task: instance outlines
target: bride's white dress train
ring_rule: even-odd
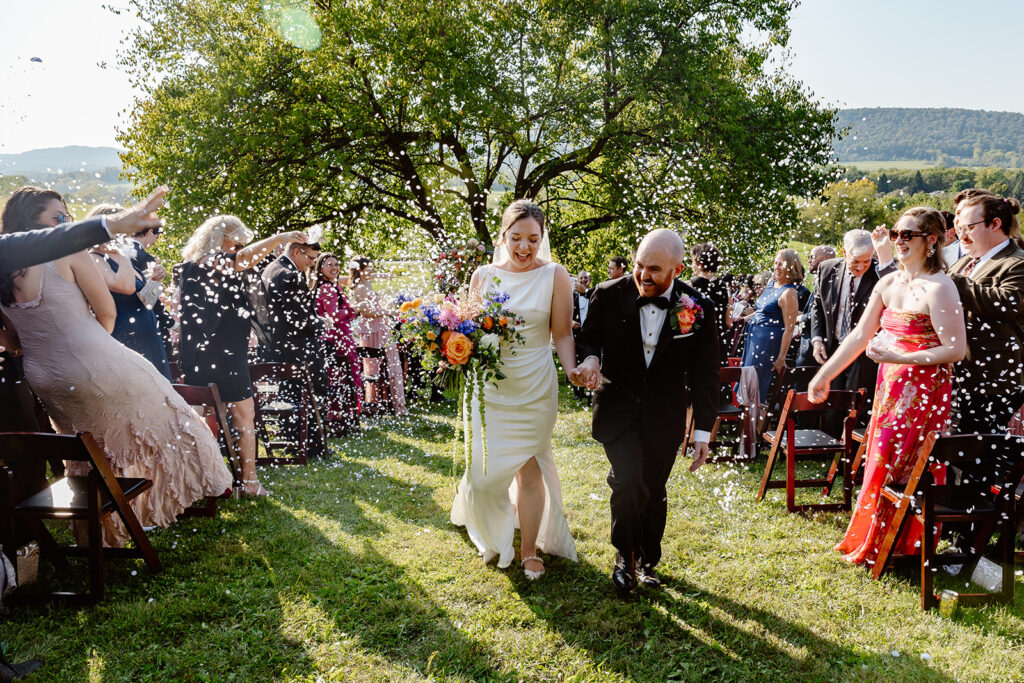
[[[575,544],[564,516],[560,482],[553,457],[551,443],[558,405],[558,382],[550,345],[550,313],[555,264],[549,263],[539,268],[521,273],[504,271],[488,265],[485,274],[485,291],[499,289],[509,294],[508,308],[524,318],[525,344],[503,354],[503,371],[507,378],[499,381],[497,388],[488,383],[483,391],[488,448],[486,477],[483,472],[482,435],[479,400],[472,401],[472,464],[458,486],[450,517],[453,524],[464,526],[480,553],[487,559],[497,556],[499,567],[508,567],[514,559],[514,530],[519,525],[514,503],[516,496],[515,474],[531,457],[535,457],[541,470],[545,487],[545,503],[536,546],[545,553],[577,560]]]

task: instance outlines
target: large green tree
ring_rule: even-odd
[[[701,237],[729,235],[726,251],[742,263],[776,242],[796,217],[789,196],[809,196],[822,186],[834,131],[833,112],[815,105],[800,84],[766,64],[771,51],[786,43],[791,0],[411,0],[318,0],[314,3],[247,0],[132,0],[145,25],[130,40],[122,58],[143,93],[121,138],[131,179],[143,187],[167,180],[175,190],[170,206],[172,221],[188,229],[211,212],[235,212],[262,233],[325,223],[334,240],[382,250],[411,238],[442,246],[470,234],[490,245],[500,209],[513,198],[530,197],[546,207],[556,250],[565,259],[586,242],[589,231],[610,229],[630,238],[658,225],[680,228]]]

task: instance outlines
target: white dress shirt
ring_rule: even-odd
[[[641,306],[640,313],[640,322],[641,334],[645,358],[645,364],[649,367],[654,355],[656,347],[668,314],[668,309],[663,309],[653,305]],[[696,443],[708,443],[710,439],[710,431],[694,429],[692,440]],[[674,284],[659,296],[670,301]]]
[[[583,294],[578,294],[579,319],[580,326],[585,322],[589,309],[589,299]]]

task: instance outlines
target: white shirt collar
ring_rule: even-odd
[[[977,263],[980,264],[992,258],[993,257],[1008,245],[1010,240],[1007,238],[998,245],[990,250],[980,257]]]

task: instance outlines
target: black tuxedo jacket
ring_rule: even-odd
[[[649,368],[645,363],[637,301],[639,294],[632,278],[621,278],[597,285],[591,299],[589,313],[577,338],[578,353],[582,359],[594,355],[601,359],[602,379],[594,394],[592,435],[602,444],[613,440],[638,421],[645,437],[657,448],[677,450],[684,437],[687,407],[692,403],[696,421],[696,429],[711,431],[719,401],[719,340],[715,312],[712,302],[681,281],[674,281],[671,299],[672,307],[684,293],[697,301],[705,313],[699,329],[684,338],[675,340],[668,313]]]
[[[812,337],[820,337],[824,343],[827,351],[830,355],[839,345],[834,336],[839,322],[838,318],[843,291],[843,281],[847,272],[845,258],[836,258],[822,262],[819,267],[817,286],[813,297],[812,328]],[[880,273],[877,269],[877,262],[873,260],[871,265],[862,277],[857,290],[854,295],[854,305],[851,317],[851,329],[857,325],[873,290],[880,278],[896,269],[895,262],[891,263]]]
[[[313,359],[318,338],[323,326],[316,313],[313,295],[307,285],[303,275],[288,258],[279,258],[265,268],[261,277],[268,311],[270,344],[267,353],[267,361],[298,363]]]
[[[11,272],[58,259],[107,241],[111,238],[98,217],[51,228],[44,228],[18,233],[0,234],[0,272]]]

